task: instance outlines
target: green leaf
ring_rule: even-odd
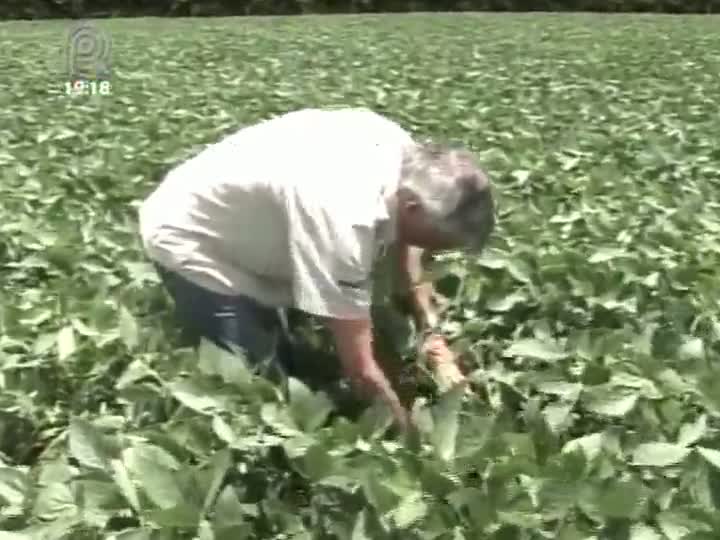
[[[591,462],[597,458],[601,451],[604,437],[602,433],[595,433],[571,440],[566,443],[562,449],[562,453],[567,453],[575,451],[579,449],[583,452],[589,462]]]
[[[351,540],[373,540],[372,536],[368,533],[367,516],[367,510],[363,510],[357,514],[353,528],[351,538]]]
[[[368,501],[380,514],[384,514],[395,508],[399,501],[399,497],[385,484],[386,479],[378,476],[371,471],[366,471],[363,483],[363,490]]]
[[[550,429],[555,433],[560,433],[569,426],[571,413],[574,405],[566,404],[560,404],[554,403],[546,406],[543,410],[543,415]]]
[[[161,383],[162,379],[157,372],[149,368],[145,363],[137,359],[131,362],[127,367],[116,383],[116,388],[120,390],[128,387],[140,380],[140,379],[149,378]]]
[[[647,443],[641,444],[633,451],[633,465],[640,466],[663,467],[675,465],[683,461],[687,455],[692,451],[682,446],[663,442],[656,442],[654,443]]]
[[[225,383],[234,385],[240,388],[245,392],[251,392],[254,388],[255,378],[250,371],[242,354],[236,354],[229,352],[222,348],[207,340],[202,340],[198,351],[199,363],[199,367],[202,372],[209,375],[217,375],[221,377]]]
[[[150,531],[143,529],[131,529],[109,536],[107,540],[152,540]]]
[[[173,469],[177,466],[170,457],[163,451],[153,445],[139,445],[128,449],[125,453],[125,464],[131,476],[154,505],[162,509],[170,509],[179,507],[186,501]]]
[[[451,390],[442,395],[438,403],[432,407],[433,425],[433,431],[431,436],[431,440],[436,453],[440,459],[447,461],[452,460],[454,456],[460,420],[459,413],[466,387],[462,383],[454,386]]]
[[[6,532],[0,531],[0,540],[33,540],[33,537],[28,534],[21,533],[17,532]]]
[[[396,526],[401,529],[405,529],[424,517],[428,511],[428,506],[421,498],[418,494],[412,494],[402,500],[400,504],[393,512],[394,521]]]
[[[131,506],[136,512],[140,512],[141,508],[137,492],[134,485],[124,464],[121,460],[115,459],[110,462],[113,470],[113,477],[116,484],[124,496]]]
[[[534,339],[523,339],[517,341],[505,350],[504,355],[511,357],[525,357],[547,361],[555,361],[565,358],[569,355],[555,344]]]
[[[307,386],[297,379],[290,377],[288,380],[288,384],[290,407],[293,419],[301,429],[307,432],[311,432],[316,430],[324,424],[333,408],[332,403],[326,395],[322,393],[313,393]]]
[[[179,503],[171,507],[166,507],[161,510],[152,511],[147,513],[147,517],[156,524],[161,527],[176,528],[188,528],[198,526],[201,518],[201,513],[200,509],[186,503]]]
[[[213,531],[212,526],[207,520],[202,520],[198,529],[198,536],[197,540],[215,540],[215,536]]]
[[[27,490],[29,486],[26,474],[18,470],[4,467],[0,467],[0,506],[7,506],[19,508],[22,504],[25,498]]]
[[[119,506],[125,507],[125,502],[121,496],[115,484],[109,481],[100,481],[88,479],[82,479],[73,483],[73,490],[78,505],[82,511],[83,515],[83,520],[89,525],[100,528],[105,528],[113,513],[107,510],[107,509]]]
[[[223,442],[231,446],[235,443],[236,438],[232,428],[222,417],[216,414],[214,415],[211,423],[212,429],[216,436]]]
[[[720,470],[720,451],[713,449],[706,448],[702,447],[697,447],[696,449],[701,456],[710,464]]]
[[[72,325],[64,326],[58,333],[57,338],[58,357],[60,361],[65,361],[76,352],[77,346],[74,329]]]
[[[653,528],[643,524],[636,524],[631,527],[629,538],[629,540],[663,540],[662,535]]]
[[[216,396],[208,395],[209,388],[199,385],[196,381],[187,379],[171,383],[168,387],[173,397],[185,406],[194,411],[205,414],[211,414],[225,409],[225,404]]]
[[[600,248],[593,253],[587,261],[591,264],[596,264],[606,262],[617,259],[625,258],[626,257],[630,257],[630,254],[626,251],[622,249],[612,248]]]
[[[74,516],[78,510],[77,506],[69,485],[63,484],[52,484],[41,489],[38,494],[34,504],[33,513],[36,518],[47,520],[54,520]]]
[[[490,300],[487,302],[487,310],[495,312],[507,312],[517,305],[527,301],[527,296],[521,293],[515,292],[508,295]]]
[[[683,512],[679,511],[665,511],[658,514],[657,521],[659,527],[668,540],[682,540],[687,538],[692,534],[697,534],[704,531],[711,532],[713,529],[706,524],[691,518]]]
[[[687,338],[685,342],[680,347],[678,350],[678,354],[681,359],[686,360],[704,358],[705,354],[704,342],[698,338]]]
[[[597,492],[593,495],[593,506],[595,511],[601,516],[608,518],[619,518],[636,519],[643,513],[648,500],[648,493],[641,483],[630,479],[613,482],[608,487],[602,488],[595,488]]]
[[[113,456],[109,447],[105,442],[101,433],[89,422],[83,419],[75,417],[71,420],[69,430],[69,449],[72,456],[81,464],[86,467],[104,470],[111,469],[110,461]]]
[[[583,393],[583,402],[586,409],[591,412],[599,415],[611,417],[622,417],[626,415],[636,406],[639,397],[637,391],[632,389],[617,387],[610,385],[602,385],[595,387],[586,387]]]
[[[335,462],[329,452],[322,445],[316,444],[307,449],[302,458],[302,470],[313,482],[318,481],[328,476],[333,474]]]
[[[556,395],[566,400],[573,401],[577,400],[583,388],[582,384],[558,381],[556,382],[543,382],[538,384],[537,388],[539,392],[551,395]]]
[[[212,480],[204,499],[203,511],[207,512],[217,496],[232,464],[231,454],[227,448],[216,453],[211,459],[212,473]]]
[[[680,429],[678,437],[678,444],[682,446],[691,446],[697,442],[705,436],[707,428],[707,416],[703,414],[699,416],[695,422],[690,424],[683,424]]]
[[[129,350],[134,350],[139,343],[139,328],[135,319],[125,306],[120,306],[119,311],[119,335]]]
[[[243,507],[239,501],[235,492],[232,486],[229,485],[224,488],[215,502],[213,523],[216,528],[228,528],[239,525],[245,524],[245,512]]]

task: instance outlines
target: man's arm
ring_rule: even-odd
[[[408,428],[408,416],[398,397],[384,373],[375,360],[372,344],[372,325],[370,319],[347,320],[337,319],[327,319],[327,324],[333,335],[336,347],[345,372],[359,391],[381,398],[390,408],[403,429]]]
[[[423,257],[425,253],[423,249],[410,246],[400,246],[398,253],[399,276],[402,288],[406,291],[409,304],[416,326],[417,331],[423,335],[420,351],[426,358],[437,376],[447,384],[462,382],[464,378],[455,361],[455,355],[448,347],[444,336],[434,331],[438,323],[439,317],[434,305],[435,290],[431,281],[423,281]]]
[[[413,318],[419,332],[424,332],[435,327],[438,322],[438,315],[433,305],[434,289],[432,282],[423,282],[423,263],[424,249],[415,247],[400,245],[397,254],[398,260],[400,284],[402,288],[407,294]]]

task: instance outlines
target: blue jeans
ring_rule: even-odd
[[[175,314],[182,331],[185,343],[197,346],[203,338],[232,353],[234,347],[240,348],[251,365],[257,365],[262,362],[268,361],[281,369],[284,374],[292,373],[292,338],[282,323],[281,311],[264,305],[247,296],[230,296],[217,293],[195,284],[182,276],[156,263],[155,266],[163,283],[175,303]]]
[[[236,347],[242,350],[251,368],[266,362],[271,369],[265,375],[276,376],[279,370],[281,375],[295,377],[314,390],[324,390],[337,404],[347,408],[356,406],[336,356],[316,349],[294,335],[293,322],[303,322],[302,314],[294,310],[282,310],[264,306],[248,296],[228,296],[211,291],[156,263],[157,271],[174,302],[176,318],[181,327],[186,344],[197,346],[203,338],[230,352]]]

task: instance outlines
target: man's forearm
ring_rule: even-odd
[[[423,282],[423,267],[422,260],[424,252],[421,248],[406,246],[399,249],[399,265],[401,284],[406,291],[413,317],[418,329],[422,331],[435,327],[438,321],[437,312],[433,304],[434,290],[432,282],[427,281]]]
[[[358,389],[370,395],[367,397],[379,397],[388,404],[400,421],[404,421],[404,411],[398,397],[384,373],[375,360],[372,347],[372,326],[370,320],[334,320],[328,320],[328,326],[334,337],[337,350],[345,372]]]

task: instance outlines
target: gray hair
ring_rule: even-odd
[[[448,147],[433,143],[420,143],[407,148],[402,163],[400,187],[412,192],[428,214],[437,230],[457,238],[470,250],[481,250],[495,226],[494,206],[489,179],[477,164],[472,154],[467,150]]]

